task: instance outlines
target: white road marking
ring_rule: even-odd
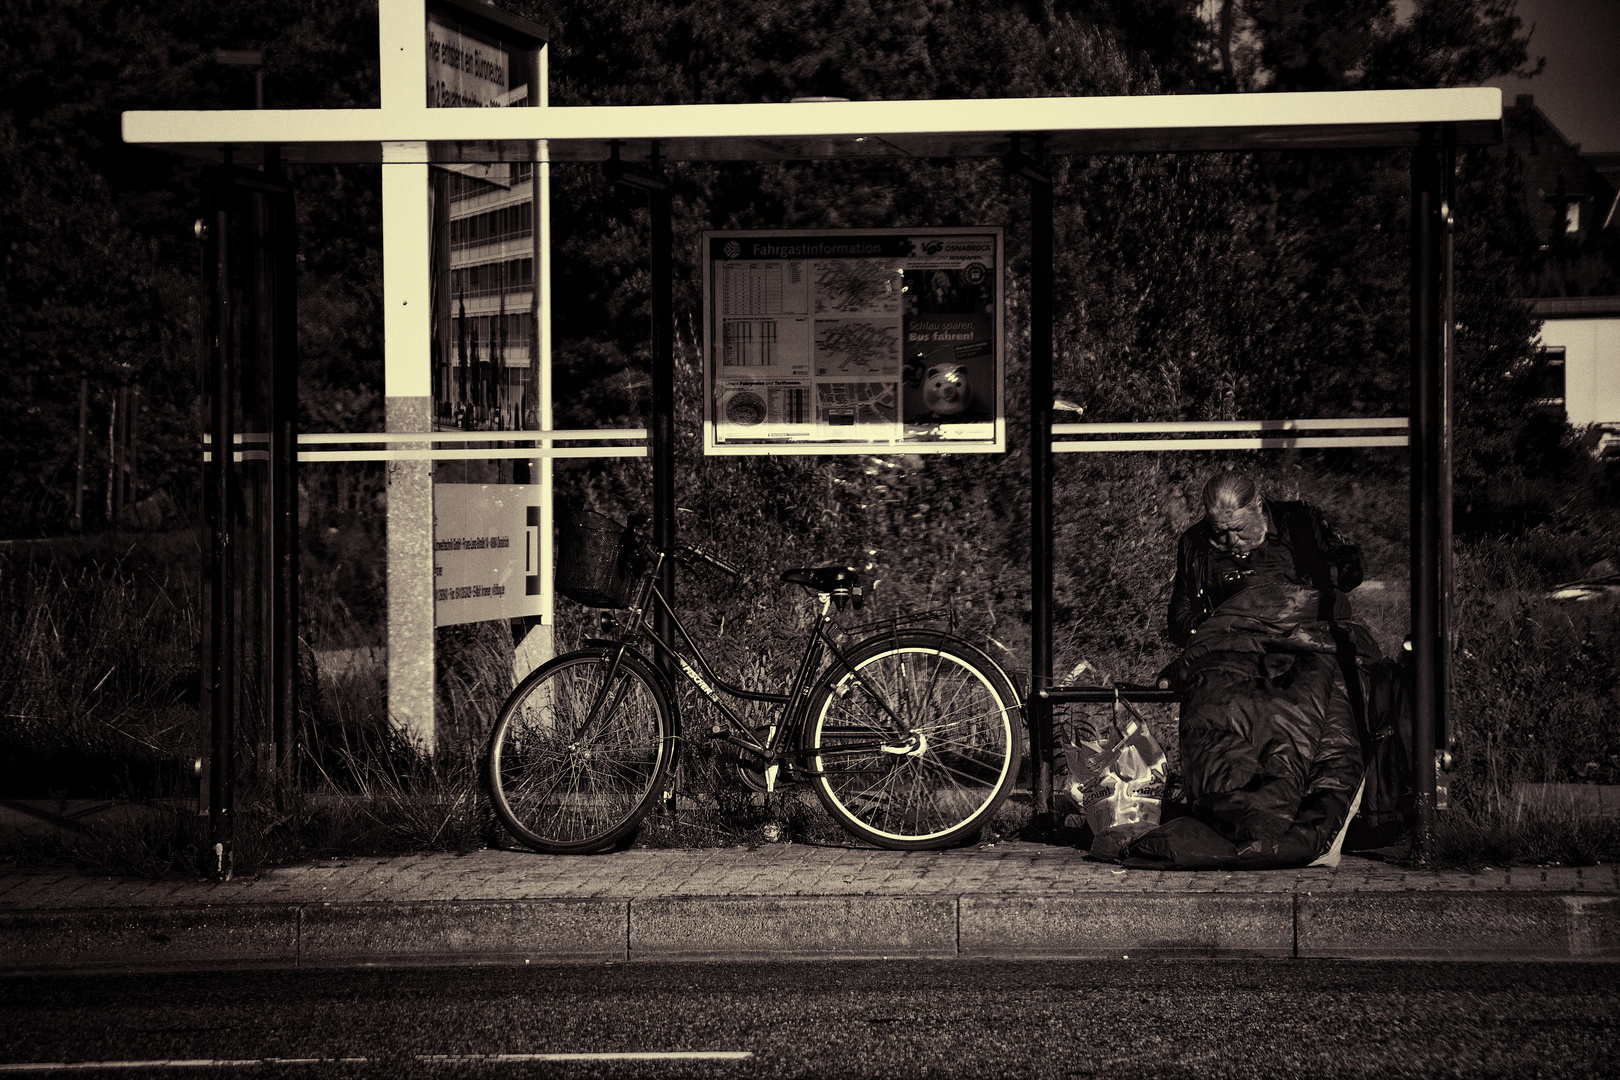
[[[595,1052],[468,1055],[418,1055],[417,1061],[441,1063],[540,1062],[583,1061],[724,1060],[745,1060],[753,1056],[752,1052],[740,1051],[668,1051],[664,1052]]]
[[[0,1073],[34,1073],[90,1070],[237,1067],[289,1065],[364,1064],[370,1059],[363,1057],[328,1058],[272,1058],[250,1059],[170,1059],[58,1062],[0,1063]],[[446,1055],[415,1055],[415,1060],[424,1063],[464,1064],[587,1061],[694,1061],[698,1060],[737,1061],[749,1059],[754,1053],[745,1051],[650,1051],[646,1052],[569,1052],[522,1054]]]
[[[0,1063],[0,1072],[16,1073],[58,1071],[81,1071],[101,1069],[199,1068],[216,1067],[250,1067],[266,1065],[331,1064],[349,1064],[366,1063],[369,1059],[362,1057],[343,1058],[271,1058],[249,1059],[165,1059],[64,1062]]]

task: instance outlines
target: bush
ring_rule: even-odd
[[[943,606],[959,632],[985,646],[1026,686],[1029,632],[1025,468],[1016,451],[998,459],[870,455],[830,460],[701,458],[692,424],[681,442],[680,534],[746,568],[742,585],[681,570],[681,616],[725,678],[751,689],[776,688],[790,676],[813,611],[807,596],[775,580],[782,567],[846,560],[862,566],[874,585],[864,619]],[[196,692],[200,570],[195,537],[179,533],[116,547],[103,538],[14,546],[1,558],[0,691],[10,703],[1,728],[10,795],[196,798],[188,765],[207,735]],[[326,531],[305,565],[306,654],[299,790],[277,793],[251,753],[242,758],[236,848],[242,869],[300,858],[472,847],[500,840],[480,788],[484,741],[514,676],[511,634],[503,623],[438,630],[438,753],[425,757],[388,723],[377,582],[348,597],[336,587],[368,532]],[[1490,536],[1458,545],[1454,724],[1460,745],[1452,795],[1465,821],[1496,821],[1522,782],[1620,782],[1620,633],[1615,600],[1573,604],[1545,600],[1546,589],[1613,555],[1614,514],[1584,487],[1539,481],[1514,488],[1513,501],[1540,500],[1551,520],[1516,537]],[[1370,576],[1389,585],[1352,596],[1389,650],[1406,629],[1406,484],[1400,455],[1251,454],[1073,456],[1059,462],[1055,617],[1058,681],[1146,681],[1174,654],[1161,635],[1177,534],[1199,513],[1198,492],[1209,471],[1228,465],[1256,470],[1272,495],[1311,498],[1362,545]],[[639,842],[653,846],[761,842],[772,825],[779,839],[838,842],[844,837],[802,790],[762,797],[739,786],[734,757],[699,735],[715,717],[684,679],[676,693],[687,733],[678,814],[649,818]],[[99,840],[76,834],[29,842],[15,853],[148,873],[198,864],[206,826],[197,818],[121,827]],[[618,519],[645,507],[646,464],[582,462],[559,469],[559,490]],[[559,601],[558,651],[600,634],[604,614]],[[1153,710],[1148,721],[1176,767],[1175,710]],[[763,706],[743,706],[744,722],[763,727],[773,716]],[[997,832],[1013,832],[1028,807],[1010,806]],[[1481,851],[1498,843],[1490,829],[1472,830]]]
[[[1562,602],[1545,599],[1541,575],[1529,561],[1536,556],[1534,543],[1525,552],[1491,543],[1458,559],[1459,597],[1456,613],[1458,639],[1453,676],[1453,711],[1457,753],[1453,794],[1460,806],[1475,813],[1498,812],[1510,804],[1513,785],[1530,782],[1620,783],[1620,743],[1616,722],[1620,706],[1620,599]],[[1520,588],[1480,586],[1479,582],[1520,582]]]

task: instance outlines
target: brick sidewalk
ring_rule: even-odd
[[[1125,870],[1111,864],[1089,861],[1076,849],[1005,840],[990,846],[943,852],[904,852],[796,844],[692,850],[636,850],[589,856],[550,856],[518,851],[483,850],[464,855],[434,854],[336,859],[276,868],[222,883],[174,877],[159,882],[96,876],[73,870],[0,868],[0,911],[219,904],[503,900],[643,899],[685,896],[813,896],[1076,895],[1100,892],[1173,893],[1536,892],[1599,895],[1620,893],[1620,866],[1494,869],[1475,873],[1414,870],[1348,855],[1336,869],[1204,872]]]

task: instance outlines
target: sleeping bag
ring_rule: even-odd
[[[1193,641],[1161,676],[1181,688],[1180,737],[1181,770],[1190,811],[1133,840],[1122,853],[1125,866],[1147,868],[1275,868],[1304,866],[1328,852],[1348,820],[1363,780],[1366,688],[1364,668],[1381,660],[1379,649],[1366,627],[1351,619],[1321,620],[1320,592],[1281,573],[1260,573],[1202,622]]]

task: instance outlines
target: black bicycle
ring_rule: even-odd
[[[627,608],[616,636],[549,660],[521,681],[504,704],[491,736],[487,768],[494,805],[505,826],[526,845],[547,853],[587,853],[611,848],[627,839],[670,788],[681,733],[674,688],[644,647],[686,677],[723,717],[706,736],[730,745],[751,785],[768,792],[787,780],[811,783],[829,814],[852,835],[882,847],[909,850],[944,848],[975,836],[991,820],[1015,782],[1022,757],[1023,707],[1010,679],[995,661],[965,640],[918,625],[944,616],[944,611],[921,612],[863,626],[841,627],[834,614],[862,607],[860,573],[846,565],[788,569],[779,577],[816,595],[820,611],[785,693],[748,691],[719,678],[658,587],[664,558],[709,567],[737,579],[739,570],[695,546],[656,551],[631,528],[587,511],[560,512],[557,591],[590,607]],[[729,707],[722,696],[774,705],[775,720],[755,731]],[[648,628],[655,611],[664,613],[685,649],[672,648]],[[838,640],[861,634],[852,646]]]

